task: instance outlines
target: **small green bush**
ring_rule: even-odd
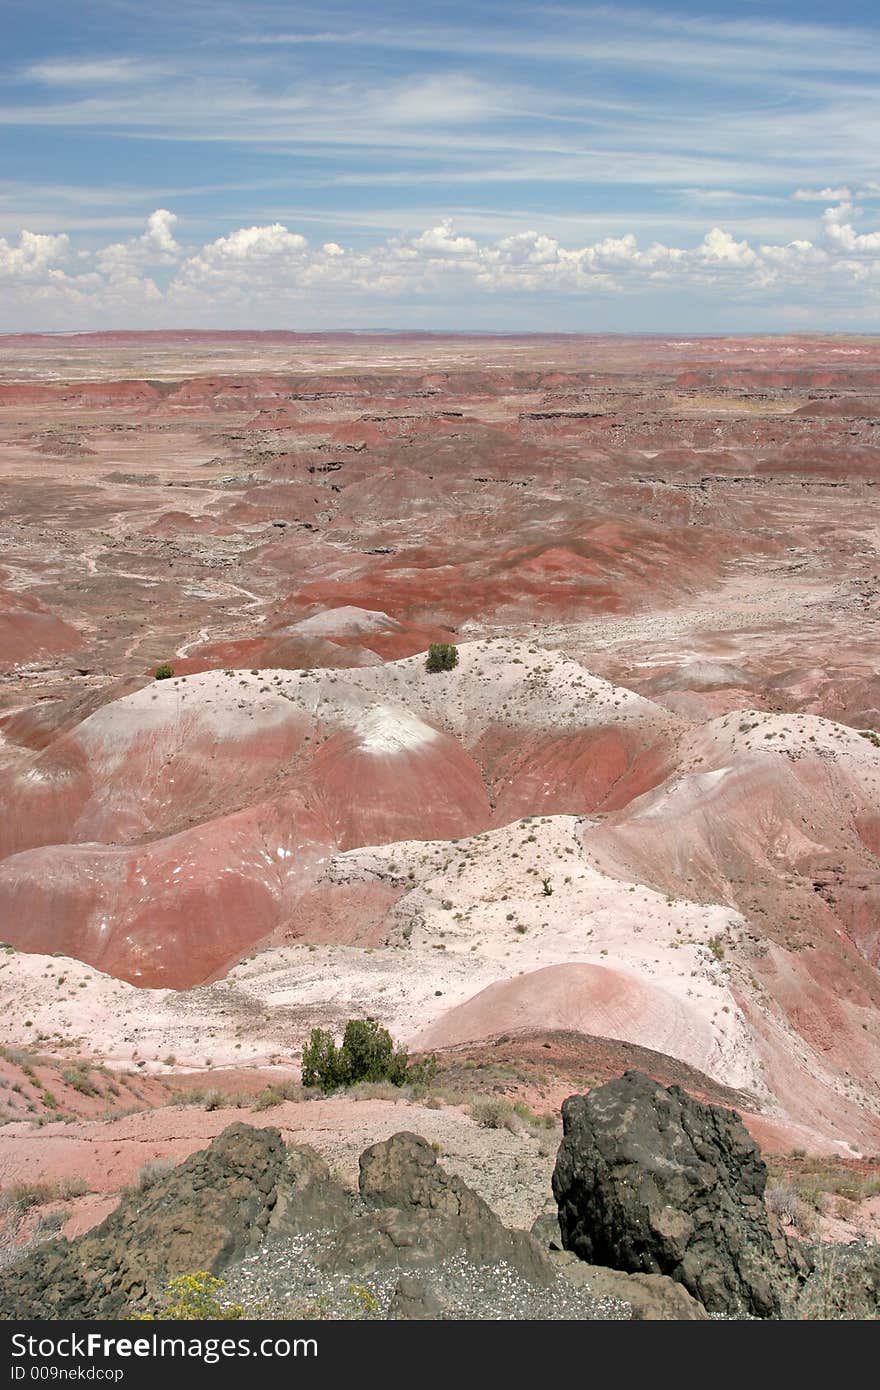
[[[388,1082],[398,1087],[408,1083],[418,1085],[426,1084],[436,1070],[436,1061],[432,1056],[418,1063],[410,1063],[406,1050],[395,1047],[389,1032],[372,1019],[361,1020],[349,1019],[346,1025],[341,1046],[337,1046],[332,1034],[322,1029],[313,1029],[308,1044],[303,1048],[302,1067],[302,1084],[306,1087],[318,1087],[326,1093],[362,1082]]]
[[[101,1093],[99,1088],[91,1079],[85,1067],[80,1066],[62,1070],[62,1080],[83,1096],[96,1096]]]
[[[173,667],[167,663],[163,663],[158,666],[155,671],[155,680],[163,680],[173,677],[174,673]]]
[[[283,1098],[280,1092],[276,1088],[268,1087],[255,1096],[250,1107],[253,1112],[261,1112],[278,1105],[282,1103]]]
[[[454,644],[434,643],[429,646],[426,663],[426,670],[430,673],[452,670],[458,663],[458,649]]]

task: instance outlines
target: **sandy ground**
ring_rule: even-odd
[[[239,1121],[278,1128],[287,1142],[314,1146],[348,1186],[357,1187],[358,1157],[365,1148],[403,1130],[418,1133],[437,1146],[443,1163],[475,1188],[510,1225],[529,1226],[551,1197],[550,1178],[559,1136],[549,1129],[537,1139],[526,1132],[482,1128],[460,1107],[430,1108],[410,1102],[333,1098],[299,1103],[285,1102],[257,1115],[232,1109],[177,1106],[134,1114],[118,1120],[75,1125],[45,1125],[35,1134],[19,1123],[0,1129],[0,1181],[5,1186],[32,1179],[35,1171],[54,1182],[71,1176],[85,1180],[92,1194],[112,1194],[135,1181],[142,1166],[159,1157],[182,1158],[204,1146],[227,1125]],[[103,1208],[92,1199],[85,1208],[89,1219]]]

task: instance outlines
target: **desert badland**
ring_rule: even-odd
[[[738,1111],[766,1154],[827,1159],[864,1174],[880,1149],[880,343],[868,338],[527,337],[179,332],[0,339],[0,1000],[7,1048],[0,1066],[0,1180],[83,1180],[58,1219],[72,1236],[106,1217],[145,1162],[193,1153],[240,1116],[313,1145],[348,1174],[361,1148],[405,1129],[424,1134],[507,1222],[526,1227],[548,1197],[554,1149],[534,1126],[486,1131],[467,1102],[487,1090],[552,1121],[563,1098],[633,1067]],[[308,1100],[297,1091],[301,1050],[312,1029],[371,1016],[415,1055],[434,1053],[449,1102],[372,1094]],[[823,1214],[829,1227],[877,1236],[877,1198]],[[428,673],[424,652],[435,641],[458,646],[455,669]],[[10,1233],[14,1244],[36,1239],[33,1210]],[[265,1114],[247,1100],[280,1087]]]

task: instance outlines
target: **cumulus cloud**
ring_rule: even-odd
[[[880,253],[880,232],[858,234],[852,224],[855,211],[852,204],[848,202],[842,202],[837,206],[826,209],[823,215],[824,233],[826,238],[832,245],[849,254],[872,254]]]
[[[416,250],[455,256],[473,254],[478,251],[477,243],[471,238],[455,234],[451,219],[444,219],[438,226],[424,231],[411,243]]]
[[[334,241],[311,244],[305,236],[280,222],[242,227],[193,248],[177,241],[177,219],[171,211],[159,208],[148,218],[142,235],[89,252],[74,252],[67,236],[23,232],[16,243],[0,239],[0,275],[5,285],[24,285],[20,306],[29,327],[50,305],[57,320],[75,316],[78,324],[111,316],[117,322],[223,323],[276,322],[301,312],[312,320],[345,322],[352,310],[368,321],[387,322],[381,301],[414,307],[429,300],[444,307],[471,306],[475,295],[516,304],[525,297],[633,295],[671,291],[759,303],[776,292],[832,301],[849,284],[860,292],[860,305],[872,303],[864,292],[880,292],[880,231],[856,231],[854,205],[844,200],[825,209],[814,240],[803,237],[782,244],[756,243],[715,225],[695,245],[642,244],[632,231],[570,246],[538,228],[495,238],[470,236],[445,218],[420,231],[393,236],[372,245],[353,247]]]
[[[158,209],[152,213],[148,219],[146,231],[142,239],[145,245],[154,248],[164,255],[175,256],[179,254],[180,248],[174,239],[173,228],[177,220],[176,214],[164,209]]]
[[[737,241],[728,233],[718,226],[709,231],[698,249],[698,255],[704,262],[735,267],[754,267],[760,259],[745,240]]]
[[[302,255],[308,245],[303,236],[289,231],[283,224],[275,223],[267,226],[254,226],[240,229],[229,235],[218,239],[204,247],[198,259],[206,265],[223,266],[233,262],[251,262]]]
[[[50,276],[56,272],[59,263],[67,258],[70,250],[70,243],[67,234],[55,235],[41,234],[23,230],[16,245],[0,237],[0,276],[13,280],[32,280]]]
[[[184,252],[175,239],[173,229],[178,219],[175,214],[165,209],[157,209],[148,218],[145,231],[141,236],[125,242],[113,243],[98,251],[95,258],[98,269],[110,276],[126,276],[139,273],[146,267],[171,265],[177,262]]]
[[[208,243],[185,260],[169,289],[169,296],[194,301],[212,285],[212,293],[227,293],[239,300],[250,289],[256,295],[276,289],[280,292],[297,283],[301,275],[308,242],[302,235],[292,232],[280,222],[268,225],[242,228]]]

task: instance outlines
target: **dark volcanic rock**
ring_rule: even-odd
[[[360,1157],[360,1193],[370,1212],[330,1240],[324,1259],[326,1267],[355,1269],[423,1266],[458,1253],[476,1266],[504,1262],[533,1283],[547,1284],[554,1278],[548,1261],[537,1242],[526,1232],[507,1229],[488,1205],[461,1180],[438,1165],[434,1152],[424,1139],[405,1131],[367,1149]]]
[[[634,1273],[667,1275],[682,1284],[712,1312],[763,1317],[781,1316],[807,1267],[799,1249],[789,1243],[763,1202],[767,1168],[736,1113],[696,1102],[677,1086],[666,1089],[639,1072],[629,1073],[583,1096],[572,1096],[563,1104],[563,1138],[552,1177],[564,1247],[589,1263]]]
[[[491,1209],[459,1179],[440,1168],[428,1143],[415,1135],[400,1134],[367,1150],[361,1159],[361,1213],[355,1211],[353,1195],[332,1179],[324,1161],[309,1147],[285,1147],[278,1131],[235,1124],[145,1191],[132,1191],[99,1227],[72,1241],[57,1240],[39,1248],[0,1274],[0,1317],[24,1319],[115,1318],[134,1311],[150,1311],[161,1301],[169,1278],[202,1270],[217,1274],[260,1248],[265,1238],[304,1236],[314,1243],[316,1268],[330,1275],[406,1270],[425,1273],[452,1256],[475,1268],[504,1263],[530,1285],[547,1287],[556,1277],[546,1257],[528,1233],[506,1229]],[[397,1316],[432,1316],[415,1311],[414,1285],[404,1285]]]
[[[261,1243],[268,1233],[287,1234],[339,1225],[350,1217],[350,1196],[333,1180],[325,1163],[311,1148],[286,1148],[278,1131],[235,1124],[223,1131],[206,1150],[196,1153],[144,1192],[132,1191],[100,1226],[70,1242],[58,1241],[38,1249],[0,1275],[0,1316],[19,1318],[112,1318],[160,1296],[169,1278],[201,1270],[218,1273]]]

